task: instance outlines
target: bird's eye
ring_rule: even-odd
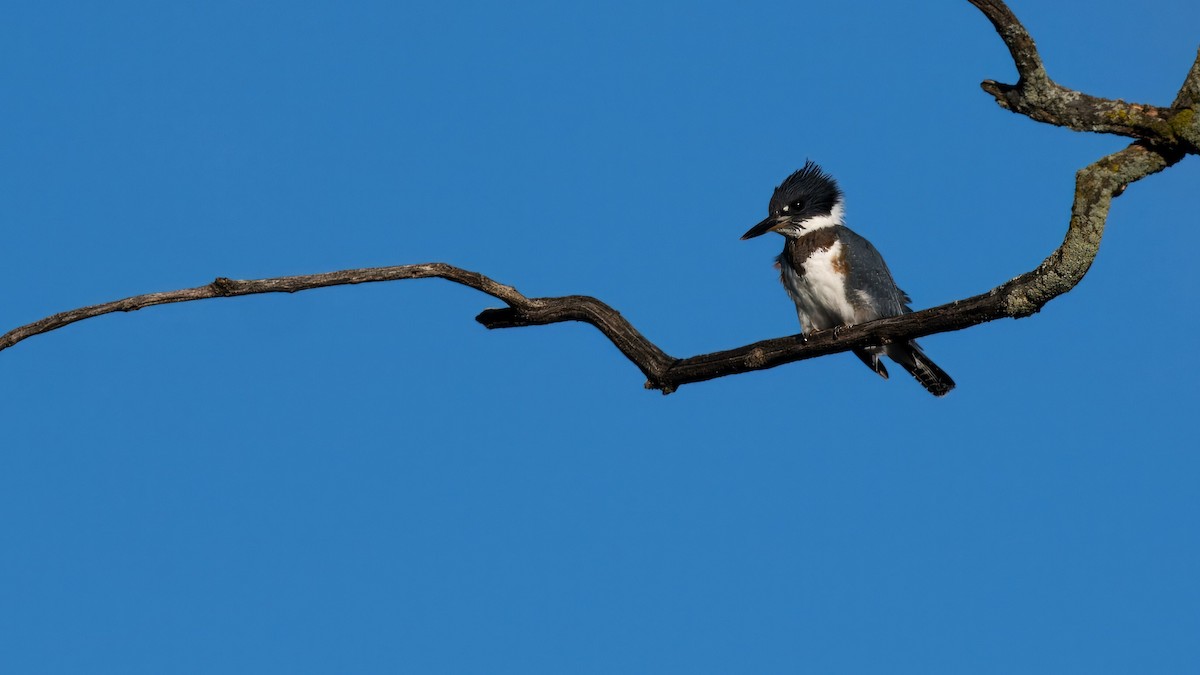
[[[797,200],[789,206],[796,210],[803,210],[804,206],[804,200]]]

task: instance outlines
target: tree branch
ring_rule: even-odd
[[[1083,131],[1114,134],[1150,141],[1184,145],[1187,152],[1195,154],[1200,152],[1194,130],[1194,103],[1180,107],[1178,101],[1170,108],[1095,97],[1057,84],[1048,75],[1032,38],[1008,7],[999,0],[968,0],[986,16],[1008,48],[1018,72],[1019,81],[1014,85],[984,79],[980,87],[993,96],[1001,107],[1038,121]]]
[[[531,302],[513,288],[496,282],[483,275],[440,263],[432,263],[392,267],[357,269],[318,274],[251,280],[236,280],[219,277],[207,285],[173,291],[144,294],[59,313],[9,331],[0,337],[0,352],[30,337],[55,330],[82,320],[116,312],[131,312],[152,306],[214,298],[277,292],[289,293],[331,286],[419,278],[444,278],[475,289],[516,306]]]
[[[1191,152],[1195,152],[1195,148],[1200,147],[1200,48],[1196,57],[1172,106],[1176,112],[1171,119],[1173,128],[1177,136],[1187,141],[1191,146]]]
[[[620,313],[598,299],[588,296],[531,298],[484,275],[441,263],[349,270],[327,273],[252,280],[215,279],[212,283],[194,288],[141,295],[60,313],[0,335],[0,351],[20,341],[89,318],[116,312],[129,312],[156,305],[263,293],[296,292],[330,286],[424,278],[441,278],[470,287],[504,301],[508,307],[483,311],[475,319],[489,329],[530,326],[578,320],[596,326],[647,378],[646,387],[670,393],[685,384],[762,369],[854,349],[962,329],[999,318],[1028,316],[1078,283],[1096,256],[1111,198],[1121,193],[1129,183],[1168,167],[1183,155],[1166,156],[1160,151],[1136,143],[1081,170],[1077,176],[1076,201],[1068,233],[1062,245],[1037,268],[984,294],[917,312],[839,329],[765,340],[729,350],[679,359],[670,356],[644,337]]]
[[[537,325],[566,321],[584,321],[597,327],[632,361],[648,375],[664,371],[672,359],[647,340],[617,312],[603,302],[587,296],[572,296],[552,298],[528,298],[511,286],[501,284],[484,275],[443,263],[428,263],[390,267],[355,269],[325,273],[250,280],[237,280],[219,277],[207,285],[173,291],[145,294],[62,312],[14,329],[0,336],[0,352],[30,337],[52,331],[82,320],[117,312],[132,312],[151,306],[216,298],[268,293],[292,293],[331,286],[425,278],[442,278],[480,291],[505,302],[509,310],[487,310],[478,319],[490,328],[505,327],[503,311],[517,312],[520,320],[509,325]],[[483,316],[493,314],[496,319],[485,321]]]
[[[254,280],[216,279],[206,286],[142,295],[59,313],[0,335],[0,352],[25,339],[89,318],[115,312],[127,312],[162,304],[263,293],[294,292],[331,286],[422,278],[441,278],[481,291],[504,302],[507,307],[485,310],[475,318],[487,328],[505,328],[573,321],[587,322],[602,332],[647,378],[646,387],[670,393],[683,385],[845,351],[961,329],[1005,317],[1021,318],[1037,312],[1051,300],[1071,290],[1085,275],[1097,255],[1111,201],[1134,182],[1169,167],[1200,148],[1200,51],[1170,109],[1096,98],[1056,85],[1047,75],[1032,38],[1004,3],[998,0],[969,0],[989,19],[1008,48],[1021,78],[1016,86],[987,81],[982,86],[1003,107],[1041,121],[1074,129],[1132,136],[1138,141],[1078,171],[1070,223],[1062,244],[1036,268],[984,293],[929,309],[838,329],[766,340],[728,350],[684,358],[673,358],[648,340],[614,309],[592,296],[530,298],[479,273],[440,263],[396,266]]]
[[[1077,172],[1076,195],[1069,227],[1062,244],[1037,268],[980,295],[912,313],[832,330],[766,340],[729,350],[679,359],[670,359],[665,368],[631,358],[647,376],[646,387],[669,393],[685,384],[762,369],[864,347],[873,346],[958,330],[1005,317],[1020,318],[1034,314],[1054,298],[1069,291],[1083,278],[1097,254],[1112,198],[1121,194],[1128,185],[1178,162],[1183,154],[1136,143]],[[489,328],[547,324],[544,313],[527,319],[519,308],[483,311],[476,319]],[[598,325],[611,308],[592,298],[585,299],[596,304],[578,308],[580,315],[557,320],[581,320]],[[568,301],[585,298],[576,295],[571,298],[543,299]]]

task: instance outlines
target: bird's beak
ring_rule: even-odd
[[[769,216],[754,226],[744,234],[740,239],[745,240],[760,236],[772,230],[779,222],[775,216]]]

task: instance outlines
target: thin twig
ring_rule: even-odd
[[[431,263],[392,267],[358,269],[318,274],[251,280],[236,280],[220,277],[207,285],[173,291],[144,294],[59,313],[9,331],[0,337],[0,352],[27,338],[54,330],[82,320],[111,313],[136,311],[150,306],[214,298],[277,292],[294,292],[330,286],[419,278],[441,277],[468,286],[516,306],[526,305],[531,302],[513,288],[498,283],[483,275],[441,263]]]

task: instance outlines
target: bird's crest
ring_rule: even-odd
[[[769,215],[774,215],[784,207],[803,199],[809,208],[817,212],[827,214],[831,212],[834,205],[842,198],[842,193],[835,180],[821,169],[814,161],[807,160],[804,167],[790,175],[775,189],[769,204]]]

